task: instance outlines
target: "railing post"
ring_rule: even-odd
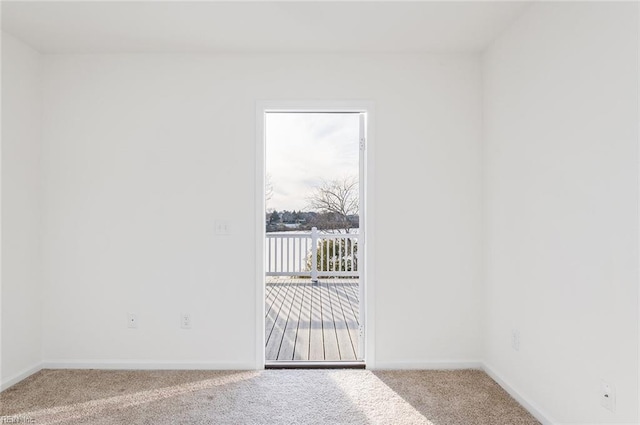
[[[311,253],[312,257],[311,274],[311,280],[313,284],[317,284],[318,280],[317,254],[317,247],[318,233],[316,227],[312,227],[311,237],[312,241],[311,246],[312,246]]]

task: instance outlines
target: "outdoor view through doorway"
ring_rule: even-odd
[[[364,244],[361,173],[363,160],[365,112],[279,112],[265,113],[266,173],[265,194],[265,358],[266,364],[289,362],[356,362],[362,359],[363,333],[361,313],[363,256]]]

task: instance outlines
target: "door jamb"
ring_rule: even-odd
[[[255,255],[256,266],[255,273],[256,294],[254,311],[256,315],[255,344],[255,369],[265,369],[264,315],[265,291],[264,279],[265,275],[265,246],[264,221],[265,201],[264,197],[265,171],[265,112],[363,112],[367,114],[365,134],[366,138],[363,167],[364,181],[364,200],[362,218],[360,225],[364,230],[364,267],[360,276],[361,282],[366,282],[364,289],[364,300],[361,301],[365,326],[363,358],[367,368],[371,369],[375,368],[375,282],[373,270],[375,251],[374,225],[375,221],[374,196],[374,158],[375,150],[373,125],[375,117],[374,103],[370,101],[354,100],[356,101],[256,101],[255,128],[256,132],[255,181]]]

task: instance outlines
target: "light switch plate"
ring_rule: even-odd
[[[218,235],[229,235],[231,231],[230,226],[230,224],[228,220],[217,220],[214,222],[215,228],[215,234]]]

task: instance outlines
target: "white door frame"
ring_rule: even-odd
[[[364,198],[360,208],[360,226],[363,230],[362,251],[364,258],[364,268],[360,271],[361,290],[360,309],[361,325],[366,325],[364,331],[364,343],[360,349],[367,368],[375,368],[375,283],[373,270],[375,250],[375,235],[373,231],[375,222],[374,195],[374,105],[372,101],[256,101],[256,148],[255,205],[256,219],[255,223],[256,293],[255,303],[256,321],[255,369],[264,369],[265,365],[264,311],[265,307],[265,234],[264,229],[265,191],[265,113],[270,112],[357,112],[366,113],[366,140],[360,167],[360,177],[361,193]]]

